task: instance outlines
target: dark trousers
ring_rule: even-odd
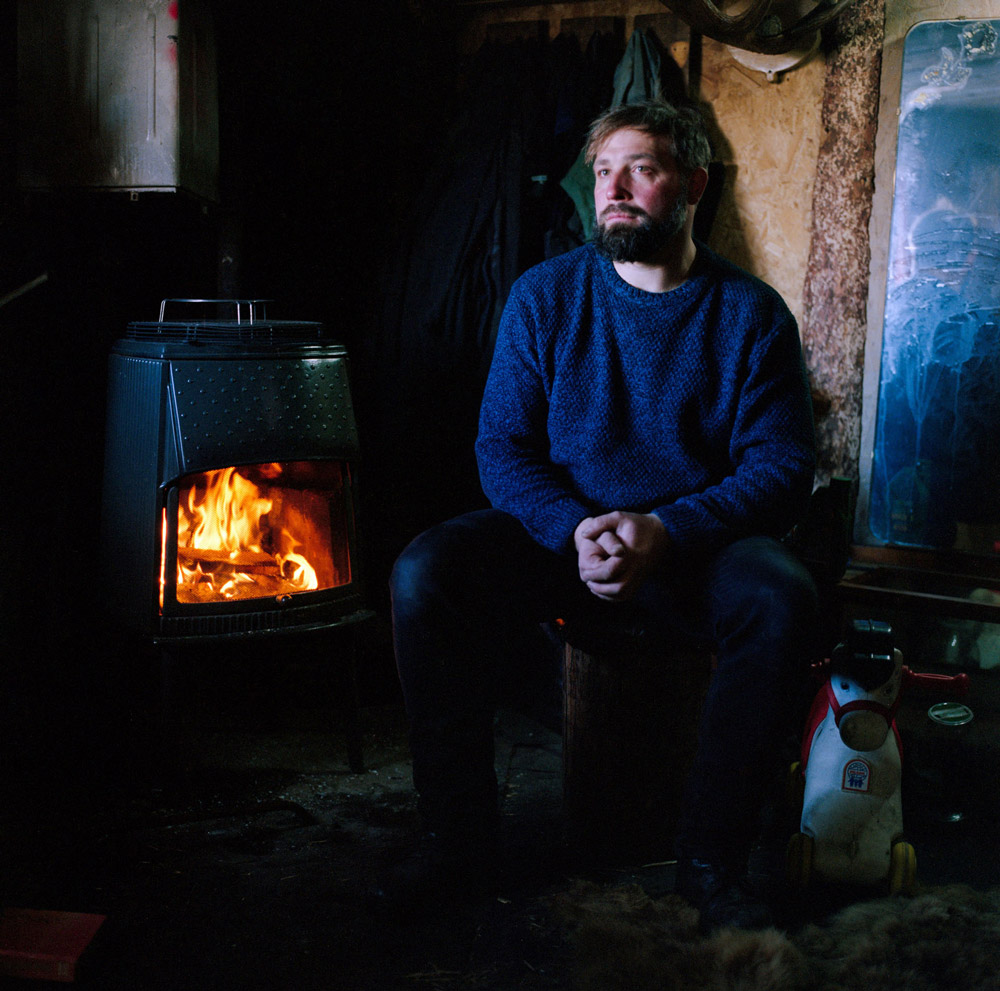
[[[422,815],[431,829],[446,830],[488,820],[496,814],[497,786],[494,769],[493,714],[498,691],[514,669],[508,648],[528,626],[562,618],[568,630],[624,627],[641,631],[643,639],[680,638],[712,647],[718,661],[701,718],[697,751],[676,840],[677,855],[740,861],[750,852],[763,799],[780,770],[777,761],[786,735],[793,727],[813,653],[811,638],[816,626],[816,589],[806,569],[780,542],[762,536],[738,540],[705,561],[673,561],[628,603],[608,603],[591,594],[578,577],[575,556],[556,555],[537,544],[514,517],[496,510],[482,510],[453,519],[421,534],[400,554],[391,578],[395,654],[410,726],[414,782]]]

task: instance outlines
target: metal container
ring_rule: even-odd
[[[18,185],[27,191],[79,188],[128,191],[187,192],[213,202],[218,196],[218,100],[214,36],[208,3],[198,0],[18,0]]]
[[[919,774],[923,787],[924,810],[931,820],[939,823],[954,824],[962,823],[967,817],[966,798],[967,774],[965,770],[964,744],[974,718],[972,710],[966,705],[951,700],[932,705],[927,712],[927,726]]]

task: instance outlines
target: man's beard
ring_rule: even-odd
[[[599,252],[610,260],[617,262],[647,262],[656,258],[683,228],[687,218],[687,204],[685,198],[679,197],[672,210],[665,218],[655,220],[638,208],[620,205],[613,208],[619,212],[625,212],[642,219],[640,224],[615,223],[609,227],[600,223],[599,217],[595,222],[592,234],[592,241]]]

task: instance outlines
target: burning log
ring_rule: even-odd
[[[201,564],[213,567],[219,566],[233,570],[252,573],[260,569],[277,569],[278,565],[272,554],[241,549],[234,550],[186,547],[178,547],[178,556],[193,564]]]

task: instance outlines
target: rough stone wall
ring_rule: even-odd
[[[870,258],[869,229],[875,173],[875,140],[878,118],[881,58],[885,18],[885,0],[858,0],[835,23],[827,38],[827,69],[822,108],[823,135],[816,165],[812,210],[812,234],[804,292],[803,341],[818,411],[819,476],[822,481],[834,475],[858,478]]]

